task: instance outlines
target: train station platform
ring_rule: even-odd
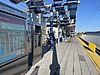
[[[55,51],[51,51],[51,50],[47,52],[41,60],[37,63],[31,67],[31,69],[24,75],[99,75],[99,72],[97,71],[95,66],[93,62],[90,57],[84,49],[76,37],[72,38],[71,39],[69,42],[65,42],[57,44],[56,43]]]

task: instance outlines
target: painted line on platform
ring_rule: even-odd
[[[88,42],[88,45],[84,41],[86,40],[83,39],[82,41],[82,38],[80,39],[80,37],[78,37],[78,39],[80,42],[81,43],[87,52],[89,54],[93,61],[96,64],[96,68],[98,72],[100,73],[100,53],[98,52],[99,51],[99,49],[97,49],[96,45],[93,43],[92,42]],[[83,41],[83,40],[85,40]],[[87,41],[86,42],[87,42]]]

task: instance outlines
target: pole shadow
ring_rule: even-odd
[[[31,75],[38,75],[38,72],[40,67],[38,66],[37,65]]]
[[[42,56],[43,58],[44,54],[48,52],[49,50],[49,48],[47,44],[45,46],[43,43],[42,48]]]
[[[49,67],[50,69],[50,75],[60,75],[60,64],[59,66],[57,56],[56,47],[56,43],[54,41],[53,50],[53,54],[52,59],[53,57],[52,61],[52,65],[51,63]]]

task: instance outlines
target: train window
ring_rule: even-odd
[[[2,13],[0,13],[0,63],[2,63],[11,59],[15,58],[15,57],[20,55],[26,53],[25,44],[25,20],[21,19],[17,17]]]
[[[41,27],[36,25],[35,26],[36,30],[35,28],[35,48],[41,46]]]

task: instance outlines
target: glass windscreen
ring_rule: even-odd
[[[0,64],[11,59],[15,58],[15,57],[25,53],[25,20],[18,18],[14,16],[2,13],[0,13]]]

